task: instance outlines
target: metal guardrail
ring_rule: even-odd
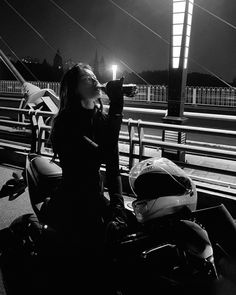
[[[151,156],[145,152],[150,149],[159,155],[162,149],[169,148],[181,151],[185,151],[187,155],[192,154],[236,161],[236,150],[229,150],[227,146],[218,148],[213,148],[210,146],[201,146],[201,143],[193,143],[179,144],[162,141],[159,136],[150,136],[144,131],[148,128],[167,130],[189,133],[196,133],[213,135],[228,138],[236,138],[236,131],[188,126],[176,125],[143,121],[139,120],[123,119],[123,127],[127,129],[120,132],[120,145],[126,149],[120,149],[122,178],[124,181],[124,187],[129,195],[129,187],[127,178],[129,170],[135,162]],[[10,128],[11,140],[2,138],[0,129],[0,159],[1,163],[22,168],[25,167],[25,159],[28,152],[30,151],[32,143],[36,145],[38,152],[42,155],[51,157],[52,153],[48,141],[48,137],[51,127],[45,124],[45,119],[50,118],[54,115],[50,112],[21,109],[19,105],[20,108],[0,107],[0,112],[6,112],[17,115],[15,120],[0,120],[0,126],[7,126]],[[219,203],[224,203],[228,206],[234,208],[236,186],[234,182],[224,181],[220,181],[202,176],[190,175],[196,184],[200,198],[199,205],[204,207],[216,205]],[[185,167],[198,170],[204,172],[211,172],[236,177],[236,171],[228,170],[227,167],[223,168],[219,167],[212,168],[189,162],[183,163],[176,163],[181,167]],[[214,118],[214,120],[224,120],[236,124],[236,116],[210,114],[200,113],[184,112],[184,116],[190,118]],[[146,109],[142,108],[142,112],[148,114],[166,114],[166,110],[160,110]],[[32,118],[33,123],[33,127],[37,134],[37,138],[32,138],[32,133],[30,132],[32,125],[28,123],[28,118]],[[136,108],[125,107],[123,111],[136,112],[141,110]],[[22,134],[26,140],[22,142]],[[7,129],[4,133],[8,133]],[[7,160],[11,160],[10,164]],[[104,108],[108,107],[105,104]]]
[[[203,118],[207,119],[211,118],[217,120],[222,120],[229,121],[233,123],[236,123],[236,116],[231,115],[227,115],[211,114],[202,113],[184,112],[183,115],[188,118],[194,118],[203,119]],[[12,113],[23,114],[27,115],[28,114],[36,114],[36,116],[50,117],[54,116],[54,114],[50,112],[35,110],[37,111],[18,108],[4,107],[0,107],[0,111],[7,111]],[[158,114],[165,115],[167,111],[163,110],[153,109],[142,108],[142,113],[149,114]],[[124,111],[135,112],[140,112],[140,108],[128,107],[124,107]],[[104,109],[106,109],[109,107],[106,105],[104,105]]]
[[[157,137],[152,136],[152,139],[145,134],[144,129],[149,128],[167,130],[173,130],[173,131],[197,133],[227,137],[236,138],[236,131],[217,129],[197,127],[176,125],[171,124],[148,122],[139,120],[123,119],[122,125],[127,127],[127,131],[121,132],[120,137],[120,142],[128,143],[129,149],[128,147],[129,153],[122,152],[129,158],[129,168],[131,167],[135,158],[140,160],[146,157],[145,156],[144,147],[155,148],[172,148],[172,149],[184,151],[195,154],[215,157],[219,158],[232,160],[236,160],[236,151],[224,149],[213,148],[204,146],[204,147],[198,145],[194,146],[194,145],[165,142],[161,140]],[[43,144],[47,142],[47,140],[45,137],[45,132],[50,132],[51,127],[44,124],[41,119],[41,123],[39,127],[38,152],[41,153],[42,151]],[[35,116],[48,115],[44,112],[38,112]],[[134,150],[136,144],[140,150],[136,154]],[[136,128],[137,132],[134,132]]]
[[[236,88],[222,87],[195,87],[187,86],[185,93],[185,104],[197,105],[214,106],[236,108]],[[166,103],[168,94],[168,87],[163,85],[138,85],[138,94],[133,98],[125,98],[128,100],[151,103]],[[14,81],[0,80],[0,92],[11,93],[21,93],[21,85],[19,81]],[[59,95],[60,83],[56,82],[30,81],[29,82],[41,88],[49,88],[55,91],[56,94]]]
[[[53,113],[45,111],[35,110],[31,110],[30,108],[30,110],[18,108],[4,107],[0,107],[0,111],[6,111],[11,113],[22,114],[30,116],[31,115],[35,115],[36,117],[40,116],[45,117],[53,117],[54,115]]]
[[[0,83],[0,92],[5,93],[11,93],[13,94],[22,93],[22,84],[18,81],[1,80]],[[55,91],[56,94],[59,95],[60,83],[56,82],[52,82],[36,81],[30,81],[28,82],[43,89],[45,88],[49,88]]]
[[[145,121],[128,119],[123,119],[123,123],[124,130],[120,134],[120,144],[125,146],[126,148],[121,151],[120,155],[126,159],[127,167],[129,169],[131,168],[135,160],[141,160],[150,156],[145,152],[149,149],[159,152],[165,148],[169,148],[180,151],[184,151],[189,154],[208,156],[221,159],[236,160],[236,150],[230,150],[221,146],[221,148],[214,148],[206,146],[194,145],[194,142],[183,144],[174,143],[162,141],[159,137],[151,136],[145,133],[145,129],[150,128],[154,129],[169,130],[188,133],[195,133],[221,136],[227,138],[231,137],[236,139],[236,131],[198,127],[177,125],[162,123],[149,122]],[[45,124],[45,119],[54,115],[50,112],[12,108],[0,107],[0,111],[7,111],[12,113],[23,114],[28,118],[33,115],[37,122],[37,152],[43,155],[52,155],[48,141],[48,135],[51,129],[51,127]],[[12,128],[11,137],[13,140],[10,141],[0,138],[0,147],[20,152],[26,154],[30,149],[30,143],[19,145],[20,137],[16,134],[30,129],[30,124],[27,122],[23,122],[8,120],[0,120],[0,124]],[[226,174],[236,176],[236,171],[224,171],[219,168],[220,171]],[[225,118],[235,123],[236,121],[236,116],[228,116],[224,115]],[[182,166],[186,166],[186,167],[192,163],[181,163]],[[190,113],[188,114],[196,116],[196,113]],[[204,167],[197,167],[200,169],[204,170]],[[200,114],[199,117],[200,117],[207,114]],[[14,141],[14,133],[15,135],[15,143]],[[153,110],[148,111],[153,112]]]
[[[213,114],[204,113],[190,112],[185,112],[184,111],[183,116],[187,118],[206,119],[222,120],[227,121],[234,123],[236,123],[236,116],[234,115]],[[130,113],[140,113],[141,110],[142,114],[153,115],[161,115],[165,116],[167,114],[167,110],[154,109],[146,108],[142,108],[142,109],[135,107],[124,107],[124,111],[126,111]],[[105,111],[108,107],[108,105],[104,105],[104,106]]]

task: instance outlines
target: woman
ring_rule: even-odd
[[[125,215],[121,178],[119,171],[118,137],[122,120],[123,100],[123,94],[122,89],[123,79],[108,82],[106,89],[110,102],[108,114],[104,114],[100,97],[100,84],[90,66],[80,63],[66,72],[61,82],[60,95],[60,109],[52,125],[51,139],[54,155],[58,155],[62,169],[62,184],[58,189],[58,193],[44,206],[42,213],[46,222],[63,233],[69,243],[70,255],[74,255],[74,251],[80,255],[80,266],[82,261],[83,269],[92,265],[88,270],[91,277],[91,267],[96,273],[93,278],[98,276],[94,262],[100,259],[104,244],[104,218],[103,214],[105,206],[102,190],[102,183],[99,170],[102,163],[106,165],[106,185],[108,189],[110,200],[109,206],[110,218],[110,224],[123,226],[125,222]],[[84,274],[82,282],[86,278]]]
[[[71,68],[64,76],[61,83],[60,94],[60,106],[59,111],[54,120],[51,135],[51,139],[54,155],[58,155],[62,169],[63,177],[62,185],[58,190],[58,195],[51,200],[44,209],[44,215],[48,223],[60,229],[73,231],[77,228],[81,234],[81,237],[86,237],[86,248],[88,240],[96,238],[100,239],[102,233],[97,230],[103,229],[101,208],[105,205],[102,196],[102,184],[99,170],[102,163],[106,164],[106,183],[108,188],[110,199],[110,207],[113,212],[123,215],[124,204],[122,194],[122,186],[119,168],[118,138],[122,120],[123,100],[122,85],[124,79],[111,81],[107,84],[106,91],[110,101],[110,107],[107,115],[103,111],[102,104],[100,98],[100,85],[90,66],[80,63]],[[100,106],[95,103],[99,100]]]

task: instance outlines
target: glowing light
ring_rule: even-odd
[[[180,24],[176,25],[173,25],[173,35],[182,35],[183,33],[183,24],[179,25]]]
[[[189,53],[190,39],[192,19],[193,8],[193,4],[194,0],[173,0],[173,6],[172,39],[172,68],[179,68],[180,66],[186,68],[187,66]],[[183,42],[184,39],[184,44]]]
[[[179,2],[174,1],[173,6],[173,13],[178,13],[185,12],[186,4],[186,0],[184,1],[177,1]]]
[[[173,47],[173,57],[180,57],[181,47]]]
[[[179,68],[179,64],[180,58],[173,58],[172,61],[172,67],[175,68]]]
[[[185,47],[185,58],[188,58],[189,50],[189,48],[187,47]]]
[[[188,12],[191,14],[193,13],[193,2],[192,4],[190,1],[189,6]]]
[[[182,40],[182,36],[173,36],[173,46],[181,46]]]
[[[116,80],[117,70],[117,65],[113,64],[115,65],[112,65],[112,76],[113,78],[111,79]]]
[[[188,13],[187,24],[191,26],[192,20],[192,16],[193,15],[189,14]]]
[[[190,36],[191,32],[191,26],[187,25],[186,35],[189,36]]]
[[[184,20],[184,13],[177,13],[173,14],[173,24],[183,24]]]
[[[187,67],[188,59],[186,57],[184,60],[184,69],[188,68]]]
[[[190,43],[190,37],[188,36],[186,36],[186,42],[185,46],[188,47],[189,47]]]

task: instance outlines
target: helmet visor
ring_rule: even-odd
[[[182,195],[191,192],[192,188],[190,179],[182,176],[170,175],[165,173],[155,172],[151,172],[139,176],[134,183],[133,189],[135,193],[139,199],[152,199],[165,196]]]

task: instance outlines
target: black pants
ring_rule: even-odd
[[[83,196],[78,196],[80,202],[70,202],[70,194],[62,192],[54,197],[58,200],[53,199],[45,202],[41,208],[41,218],[51,231],[45,232],[42,242],[43,256],[49,265],[50,272],[54,274],[49,281],[50,289],[54,287],[58,281],[71,283],[63,284],[66,289],[69,285],[73,286],[75,291],[79,294],[112,294],[111,289],[113,284],[109,284],[111,274],[108,268],[108,261],[104,249],[105,226],[111,215],[109,207],[109,202],[103,195]],[[63,289],[61,285],[58,292]],[[68,291],[63,294],[71,294]],[[63,274],[62,268],[66,270]]]

